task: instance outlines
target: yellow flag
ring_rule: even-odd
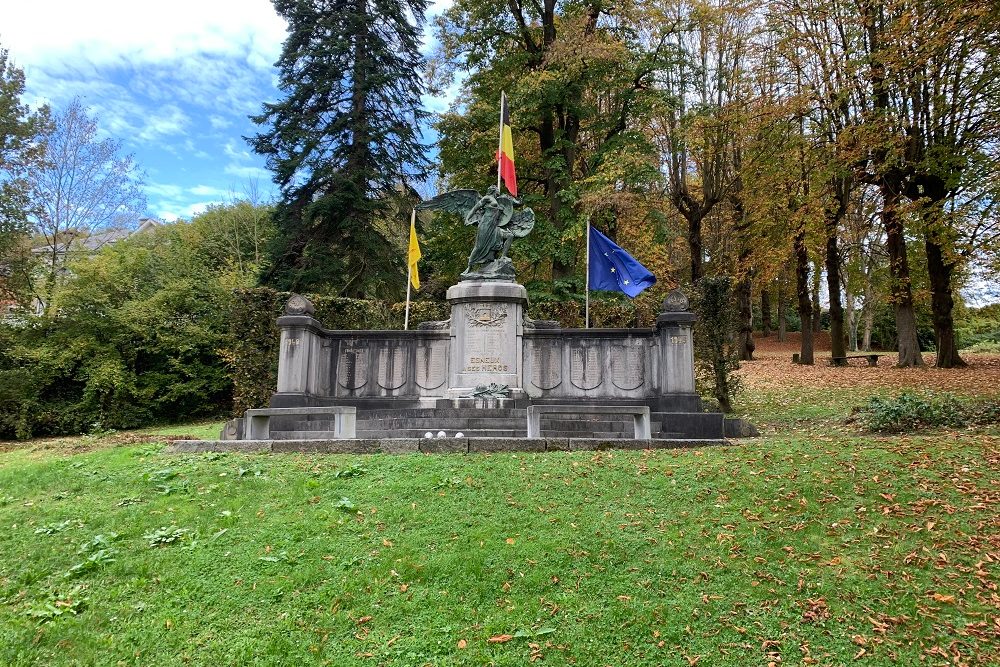
[[[415,226],[415,208],[411,214],[411,221],[408,252],[408,264],[410,271],[410,281],[414,289],[420,290],[420,283],[417,264],[421,257],[421,253],[417,238]]]

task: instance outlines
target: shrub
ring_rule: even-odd
[[[740,388],[739,377],[733,372],[739,369],[739,352],[735,335],[737,318],[730,279],[726,277],[705,277],[698,282],[694,297],[694,310],[699,314],[694,333],[696,379],[701,393],[707,393],[716,401],[724,412],[732,412],[732,400]]]
[[[905,391],[894,397],[873,397],[863,406],[852,409],[850,421],[857,421],[868,431],[897,433],[917,430],[922,428],[953,427],[993,424],[1000,422],[1000,402],[996,399],[974,399],[962,397],[946,392],[940,393]]]
[[[988,306],[976,309],[971,309],[956,315],[955,327],[960,349],[964,352],[980,352],[993,353],[1000,352],[1000,304],[993,304]]]

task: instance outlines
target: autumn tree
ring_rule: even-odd
[[[886,31],[884,60],[893,88],[893,108],[902,149],[899,161],[909,172],[905,193],[916,205],[926,253],[936,348],[936,365],[943,368],[966,365],[958,354],[953,319],[955,277],[968,253],[974,248],[974,231],[967,233],[960,210],[964,202],[977,198],[976,188],[982,186],[981,170],[1000,131],[1000,47],[998,26],[1000,10],[985,3],[972,3],[943,0],[898,0],[890,5],[896,15],[892,29]]]
[[[716,206],[732,195],[738,182],[734,162],[740,131],[738,124],[742,85],[755,19],[752,3],[738,0],[718,0],[714,2],[689,5],[683,2],[668,3],[665,13],[684,28],[673,33],[672,44],[682,54],[676,66],[664,73],[662,84],[676,104],[665,108],[659,127],[664,163],[668,177],[668,197],[687,224],[687,239],[690,255],[690,279],[694,284],[703,276],[703,224]]]
[[[446,12],[439,25],[441,80],[449,83],[457,73],[466,77],[455,105],[440,118],[442,175],[453,185],[485,187],[495,176],[496,131],[500,90],[506,90],[510,102],[517,160],[519,190],[535,207],[537,228],[518,251],[531,265],[548,264],[553,281],[571,277],[582,257],[584,217],[589,215],[605,229],[651,222],[660,173],[645,121],[654,109],[666,103],[665,93],[654,84],[672,56],[666,40],[673,24],[641,20],[647,9],[637,5],[613,5],[597,0],[584,2],[458,1]]]

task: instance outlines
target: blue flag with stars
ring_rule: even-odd
[[[589,247],[589,286],[591,290],[620,291],[633,298],[657,281],[655,276],[645,267],[620,247],[595,228],[590,226]]]

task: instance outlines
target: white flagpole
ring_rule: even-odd
[[[505,103],[505,92],[501,91],[501,98],[500,129],[499,135],[497,162],[497,186],[498,192],[501,188],[501,157],[503,142],[503,110]]]
[[[406,290],[406,301],[404,321],[404,330],[408,330],[408,326],[410,306],[411,283],[412,273],[412,266],[409,261],[409,232],[408,230],[407,239],[407,265],[408,265]],[[411,210],[411,230],[415,222],[415,208]]]
[[[585,283],[586,287],[585,292],[585,328],[589,329],[589,281],[590,233],[590,218],[588,214],[587,218],[586,229],[586,262],[586,276]]]

